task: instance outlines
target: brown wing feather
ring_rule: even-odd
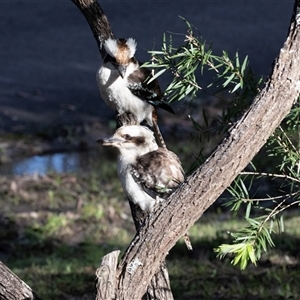
[[[140,68],[133,72],[128,76],[128,87],[134,95],[146,101],[154,106],[157,106],[170,112],[174,114],[173,110],[164,100],[163,92],[162,94],[157,78],[149,83],[148,80],[152,77],[151,70],[147,68]],[[132,60],[136,60],[133,57]]]
[[[172,152],[164,148],[159,148],[158,150],[150,152],[138,158],[136,163],[132,167],[132,174],[134,178],[138,183],[142,185],[144,189],[151,197],[155,198],[156,194],[162,198],[166,198],[180,183],[184,181],[184,174],[179,158]]]

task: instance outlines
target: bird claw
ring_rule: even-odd
[[[122,127],[120,126],[133,125],[139,125],[137,119],[133,114],[129,112],[124,112],[126,113],[118,114],[116,116],[117,128]]]

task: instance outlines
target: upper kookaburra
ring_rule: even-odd
[[[121,39],[110,38],[105,41],[103,46],[106,54],[103,59],[103,62],[97,73],[97,81],[101,96],[107,105],[116,111],[119,116],[125,113],[131,113],[136,119],[139,124],[144,121],[153,128],[157,140],[160,147],[166,147],[163,139],[157,124],[157,120],[156,107],[160,107],[173,113],[172,108],[163,101],[163,96],[157,80],[147,83],[146,82],[151,76],[151,71],[146,68],[142,68],[134,56],[136,51],[136,43],[133,38]]]

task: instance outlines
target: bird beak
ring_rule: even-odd
[[[97,143],[102,144],[104,146],[116,146],[123,142],[123,140],[117,138],[111,137],[110,138],[106,138],[98,140]]]
[[[124,78],[125,74],[126,74],[127,66],[125,65],[119,65],[117,68],[118,71],[121,77]]]

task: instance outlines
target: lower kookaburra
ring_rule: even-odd
[[[115,146],[118,150],[117,167],[118,173],[123,189],[129,200],[140,206],[143,211],[152,211],[157,199],[164,198],[169,194],[181,183],[184,181],[184,173],[179,158],[172,152],[164,148],[158,147],[152,131],[145,126],[135,125],[128,125],[119,128],[112,137],[101,140],[103,146]]]
[[[184,173],[179,158],[172,152],[164,148],[158,147],[152,131],[146,127],[137,125],[128,125],[119,128],[112,137],[99,140],[105,146],[112,146],[118,148],[117,168],[119,177],[124,191],[128,199],[139,206],[143,211],[148,212],[153,211],[155,204],[164,199],[184,181]],[[189,249],[192,248],[187,235],[183,236]]]
[[[125,113],[131,113],[135,118],[139,124],[144,121],[153,128],[157,140],[160,147],[166,147],[163,139],[157,124],[157,118],[156,107],[160,107],[170,112],[174,113],[171,107],[163,101],[163,95],[161,91],[157,79],[149,83],[145,82],[151,77],[151,71],[147,68],[142,68],[134,56],[136,51],[136,43],[133,38],[123,39],[108,38],[104,43],[105,54],[102,64],[97,73],[97,81],[101,96],[107,105],[116,111],[119,116]]]

